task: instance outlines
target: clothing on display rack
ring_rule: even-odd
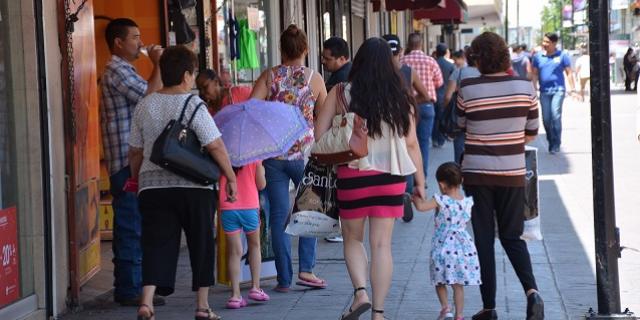
[[[228,23],[229,29],[229,45],[230,55],[229,59],[232,60],[240,59],[239,45],[238,41],[239,31],[239,27],[238,22],[233,14],[232,9],[229,9]]]
[[[237,65],[238,69],[254,69],[259,68],[259,61],[257,53],[256,40],[256,36],[255,32],[249,29],[248,19],[242,19],[238,21],[239,29],[239,44],[237,49],[242,53],[238,59],[238,63]]]

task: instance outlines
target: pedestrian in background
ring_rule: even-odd
[[[437,97],[436,89],[443,85],[443,77],[440,68],[435,59],[427,55],[423,50],[423,44],[422,35],[418,33],[411,33],[408,38],[407,51],[401,62],[408,65],[417,72],[419,78],[422,83],[427,89],[429,100],[419,104],[417,109],[418,113],[417,135],[422,155],[422,161],[423,171],[426,177],[428,170],[430,140],[433,130],[435,115],[435,104]]]
[[[571,67],[571,61],[568,55],[562,51],[557,49],[558,36],[554,33],[546,33],[542,42],[544,51],[536,55],[533,60],[533,76],[534,86],[538,85],[540,92],[540,104],[542,108],[542,114],[548,145],[548,150],[551,155],[560,152],[562,128],[562,108],[567,88],[565,84],[565,75],[569,83],[569,88],[568,93],[573,95],[575,86],[573,74]]]
[[[450,77],[447,86],[447,90],[445,94],[445,104],[448,108],[452,108],[455,110],[457,103],[457,93],[460,87],[460,83],[463,79],[479,77],[481,75],[480,71],[476,68],[476,64],[474,58],[470,53],[470,48],[466,48],[465,54],[467,63],[464,67],[455,70]],[[453,141],[454,149],[454,161],[460,165],[461,165],[464,151],[464,147],[465,135],[463,131],[455,136]],[[454,118],[457,118],[454,110]]]
[[[586,87],[590,80],[590,58],[586,44],[581,47],[580,52],[581,50],[581,56],[577,59],[576,64],[576,75],[578,79],[580,86],[580,101],[585,102],[585,91]]]
[[[517,44],[513,44],[511,48],[512,48],[512,53],[511,62],[512,68],[517,74],[519,76],[529,79],[532,77],[531,62],[526,52],[526,46]]]
[[[462,68],[463,67],[467,65],[466,59],[465,56],[465,51],[463,50],[458,50],[454,52],[453,52],[452,56],[456,69]],[[445,85],[447,85],[446,82]]]
[[[352,64],[349,57],[350,57],[348,43],[343,39],[339,37],[332,37],[324,41],[321,61],[325,69],[332,74],[326,82],[326,89],[328,93],[332,87],[340,83],[348,81],[348,77]],[[325,237],[325,241],[332,243],[339,243],[344,241],[341,235],[330,237]]]
[[[638,58],[634,52],[633,48],[629,48],[623,58],[623,66],[625,74],[625,91],[633,91],[637,89],[637,77],[634,72],[638,61]],[[634,89],[631,88],[632,81],[634,84]]]
[[[323,42],[323,49],[321,55],[321,61],[326,71],[330,71],[331,75],[325,84],[327,92],[331,90],[332,87],[339,83],[346,82],[352,65],[350,58],[348,43],[343,39],[339,37],[331,37]]]
[[[459,126],[465,129],[465,152],[462,164],[465,194],[473,197],[472,224],[480,264],[482,284],[480,288],[484,308],[473,316],[473,320],[497,319],[496,304],[496,269],[494,249],[496,222],[500,241],[522,285],[527,301],[526,320],[544,320],[544,304],[539,294],[526,242],[520,238],[524,230],[525,182],[525,144],[534,140],[537,134],[539,124],[537,95],[530,81],[524,78],[511,76],[506,73],[511,64],[508,47],[500,36],[491,32],[486,32],[472,40],[471,53],[481,73],[481,77],[462,80],[458,94],[457,114]]]
[[[279,292],[288,292],[293,278],[291,251],[291,236],[285,233],[285,229],[290,207],[289,185],[291,180],[297,188],[302,178],[304,170],[304,161],[314,140],[314,115],[323,104],[326,97],[326,91],[323,77],[304,65],[309,48],[306,33],[295,25],[291,25],[280,35],[280,46],[282,57],[282,64],[266,70],[260,75],[253,89],[251,97],[263,100],[284,102],[300,109],[309,125],[309,129],[291,148],[287,153],[279,157],[263,161],[267,184],[266,189],[270,207],[269,220],[272,244],[275,256],[278,283],[275,290]],[[299,270],[296,284],[315,288],[326,288],[326,281],[317,277],[313,272],[316,255],[316,238],[300,237],[298,244]]]
[[[255,301],[268,301],[271,297],[260,288],[260,274],[262,259],[260,238],[259,191],[266,187],[264,168],[261,162],[257,161],[239,168],[234,168],[238,189],[235,202],[228,202],[226,191],[227,177],[221,177],[220,184],[219,200],[221,213],[221,224],[226,236],[227,246],[227,257],[228,271],[232,286],[231,297],[227,300],[226,307],[230,309],[238,309],[247,306],[247,301],[242,297],[240,289],[241,260],[243,253],[243,247],[241,233],[245,232],[248,248],[248,259],[251,275],[251,287],[249,291],[248,298]]]
[[[414,197],[416,208],[420,211],[429,211],[435,209],[434,222],[435,226],[430,255],[430,267],[431,283],[435,286],[441,308],[438,320],[451,320],[454,316],[451,311],[448,301],[447,286],[452,286],[454,294],[455,314],[455,320],[464,320],[463,312],[464,306],[464,286],[481,284],[478,256],[473,240],[467,231],[466,226],[471,218],[473,202],[473,198],[464,196],[461,189],[462,181],[462,173],[459,165],[454,162],[447,162],[437,168],[436,177],[440,192],[427,201],[418,197]]]
[[[142,261],[143,295],[137,314],[139,319],[154,319],[153,295],[157,292],[161,297],[174,293],[177,266],[180,250],[182,231],[186,236],[192,272],[192,291],[196,292],[195,320],[220,319],[210,308],[208,300],[209,288],[215,284],[215,247],[213,229],[214,213],[216,206],[216,196],[212,185],[204,186],[186,179],[151,162],[150,159],[155,142],[162,133],[169,122],[179,118],[182,112],[190,118],[190,127],[203,147],[218,164],[221,174],[226,178],[225,201],[235,202],[237,190],[236,178],[218,128],[199,97],[190,93],[196,78],[197,56],[185,46],[175,46],[166,49],[160,60],[161,76],[164,88],[140,100],[133,117],[129,142],[129,160],[131,167],[130,185],[138,185],[139,206],[142,217]]]
[[[401,62],[402,53],[402,49],[399,38],[393,34],[388,34],[383,36],[389,45],[393,55],[395,65],[401,73],[404,87],[410,92],[417,92],[417,95],[413,97],[416,99],[417,104],[431,100],[428,95],[429,93],[420,80],[416,72],[409,66]],[[404,211],[402,219],[406,222],[410,222],[413,218],[413,208],[411,204],[411,196],[413,193],[414,182],[413,175],[407,175],[407,186],[404,201]]]
[[[365,41],[355,56],[348,83],[338,85],[332,89],[323,108],[319,111],[315,134],[319,137],[330,129],[333,117],[343,113],[343,107],[365,118],[368,130],[368,155],[347,165],[337,166],[337,196],[344,246],[344,257],[354,290],[354,298],[348,312],[342,315],[341,319],[354,320],[373,306],[372,319],[384,319],[384,302],[391,285],[393,270],[393,261],[391,251],[391,242],[395,218],[403,216],[403,196],[406,186],[405,175],[414,174],[415,182],[414,193],[421,198],[425,198],[425,185],[419,146],[417,142],[415,127],[415,108],[413,96],[403,85],[402,76],[393,60],[391,49],[385,40],[380,38],[370,38]],[[369,269],[367,255],[363,242],[365,226],[368,219],[371,265]],[[373,297],[370,303],[366,288],[369,270]]]
[[[442,85],[436,89],[437,97],[435,105],[435,110],[434,125],[432,131],[432,143],[434,147],[438,148],[443,146],[445,142],[445,135],[441,132],[438,124],[445,108],[445,100],[446,84],[448,84],[450,75],[452,74],[455,69],[455,65],[448,60],[449,50],[446,44],[441,43],[436,46],[436,60],[441,72],[443,80]]]
[[[108,22],[105,33],[106,42],[112,55],[101,78],[100,85],[100,118],[104,155],[110,182],[110,192],[113,198],[112,205],[114,213],[113,236],[112,244],[114,269],[114,300],[124,306],[137,306],[140,302],[142,275],[141,267],[142,251],[140,246],[141,218],[135,193],[122,191],[126,181],[132,176],[128,159],[130,126],[136,105],[143,97],[162,88],[159,63],[162,50],[161,46],[151,45],[146,48],[149,57],[154,67],[149,79],[145,80],[138,74],[132,64],[139,57],[143,47],[138,26],[134,21],[124,18],[119,18]],[[164,299],[157,297],[154,302],[157,305],[164,304]]]

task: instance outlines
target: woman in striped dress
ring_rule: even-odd
[[[394,63],[391,50],[386,41],[380,38],[370,38],[363,43],[354,59],[348,82],[336,86],[331,90],[323,107],[318,114],[315,130],[317,138],[330,128],[333,117],[341,113],[342,107],[339,103],[346,103],[348,109],[367,120],[368,134],[368,156],[338,167],[338,201],[344,241],[344,255],[350,277],[354,287],[354,299],[349,311],[342,315],[342,319],[356,319],[373,306],[372,319],[383,319],[384,301],[390,287],[393,268],[391,242],[394,220],[403,216],[403,194],[406,187],[405,175],[414,174],[416,195],[425,198],[425,182],[420,151],[416,136],[415,121],[415,103],[411,93],[403,86],[400,74]],[[371,275],[372,299],[370,302],[366,289],[368,261],[363,243],[365,223],[368,219],[371,251]]]

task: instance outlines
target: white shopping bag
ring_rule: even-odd
[[[336,194],[337,175],[334,166],[330,165],[323,165],[314,161],[310,161],[306,164],[303,178],[298,187],[289,219],[285,232],[293,236],[316,237],[332,237],[340,234],[340,227],[338,213]]]
[[[521,239],[526,240],[542,240],[543,238],[541,231],[539,204],[539,188],[537,158],[537,148],[529,146],[525,146],[525,153],[526,169],[525,180],[525,200],[524,217],[525,215],[524,230]]]

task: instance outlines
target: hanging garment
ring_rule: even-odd
[[[238,49],[239,48],[238,44],[239,28],[238,23],[233,14],[233,10],[229,9],[228,23],[229,29],[229,40],[230,60],[235,60],[240,58],[240,53]]]
[[[239,45],[238,47],[241,54],[237,65],[238,69],[254,69],[259,68],[259,63],[256,44],[256,36],[255,32],[249,29],[248,23],[248,19],[243,19],[238,21],[239,27]]]

